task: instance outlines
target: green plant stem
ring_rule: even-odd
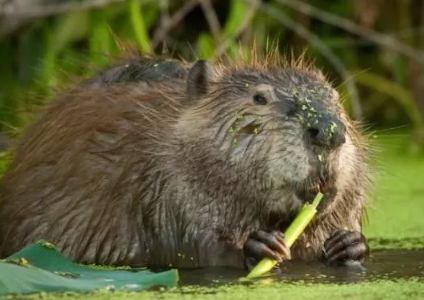
[[[135,37],[139,50],[143,53],[150,53],[151,51],[150,41],[147,30],[141,11],[140,5],[138,0],[128,0],[128,6],[131,22]]]
[[[321,200],[323,196],[323,194],[319,192],[316,196],[312,204],[308,204],[304,205],[294,221],[292,223],[287,229],[285,233],[285,241],[287,246],[291,247],[307,226],[313,218],[317,211],[317,207]],[[252,278],[260,276],[264,274],[273,268],[278,262],[268,258],[264,258],[255,266],[248,275],[247,278]]]

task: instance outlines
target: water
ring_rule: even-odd
[[[272,275],[266,278],[276,281],[295,282],[303,281],[309,283],[352,283],[382,279],[392,280],[396,279],[417,277],[424,279],[424,250],[413,250],[407,251],[390,250],[386,251],[378,251],[372,252],[365,265],[365,270],[357,268],[335,267],[328,267],[318,263],[306,263],[300,262],[292,263],[286,262],[280,273]],[[244,271],[239,269],[225,268],[210,268],[188,271],[180,270],[179,286],[190,285],[211,286],[238,282],[239,278],[246,275]]]

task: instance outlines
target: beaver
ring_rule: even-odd
[[[190,66],[187,62],[170,58],[165,56],[153,56],[155,57],[145,56],[141,57],[134,53],[128,53],[126,58],[120,59],[111,66],[101,71],[94,76],[84,81],[82,85],[98,86],[126,82],[144,82],[153,81],[174,84],[170,79],[180,79],[184,81],[187,76]]]
[[[280,261],[284,258],[310,261],[319,260],[331,265],[345,265],[352,260],[363,264],[369,252],[367,241],[361,231],[370,185],[367,140],[343,109],[337,92],[321,72],[311,64],[302,63],[292,64],[280,59],[254,60],[248,63],[235,62],[227,65],[199,60],[189,63],[172,60],[133,59],[110,68],[71,90],[54,102],[26,132],[17,147],[14,159],[1,181],[0,226],[0,257],[6,257],[37,239],[48,240],[73,261],[87,264],[190,268],[225,266],[252,268],[264,256]],[[283,233],[303,205],[312,200],[318,190],[325,192],[326,201],[313,221],[290,249],[286,245]]]

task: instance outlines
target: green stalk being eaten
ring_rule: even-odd
[[[286,245],[290,248],[297,239],[301,234],[310,222],[317,212],[317,208],[323,196],[322,192],[318,192],[312,204],[305,204],[295,219],[287,229],[285,233],[285,239]],[[277,261],[268,258],[264,258],[255,266],[247,276],[247,278],[252,278],[260,276],[266,273],[272,269],[277,263]]]

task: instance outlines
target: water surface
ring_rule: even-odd
[[[280,273],[265,277],[277,281],[315,283],[354,283],[379,280],[379,279],[394,280],[399,279],[422,278],[424,282],[424,250],[385,250],[372,252],[365,265],[365,269],[354,267],[349,268],[343,267],[329,267],[319,263],[308,263],[300,262],[292,263],[288,262],[284,264]],[[180,270],[179,286],[190,285],[198,285],[205,286],[218,285],[238,282],[239,277],[246,275],[244,271],[239,269],[225,268],[210,268],[188,271]]]

